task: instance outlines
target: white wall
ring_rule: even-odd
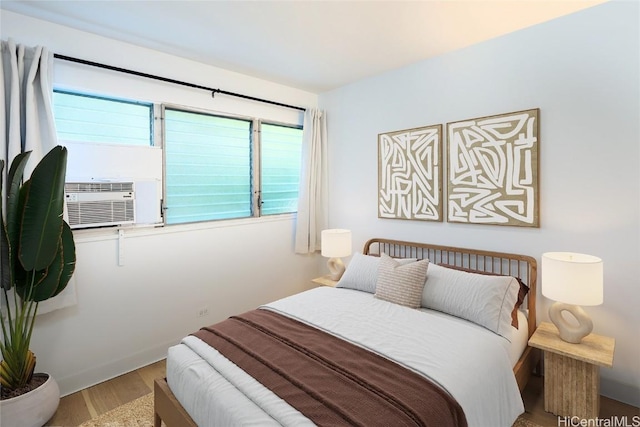
[[[77,306],[39,316],[31,345],[38,358],[37,370],[51,373],[59,382],[62,393],[66,394],[163,358],[167,348],[198,328],[259,305],[311,287],[310,279],[319,276],[321,263],[318,256],[305,257],[293,254],[294,216],[286,215],[255,220],[241,220],[151,229],[126,230],[124,244],[125,264],[118,267],[116,230],[75,232],[77,251]],[[304,107],[317,106],[317,95],[60,26],[3,10],[0,19],[1,36],[29,46],[44,45],[53,52],[230,91]],[[210,93],[56,60],[54,74],[55,86],[154,102],[164,102],[291,123],[301,123],[303,115],[298,111],[218,95],[213,100]],[[88,157],[87,153],[69,146],[69,169],[96,170],[105,157]],[[145,174],[155,166],[140,163],[138,172]],[[207,317],[197,318],[196,313],[206,306],[210,311]]]
[[[585,308],[594,320],[596,333],[616,337],[614,368],[601,368],[603,394],[627,402],[640,405],[640,241],[640,171],[639,3],[634,2],[612,2],[477,45],[346,86],[320,96],[320,107],[328,111],[330,171],[330,226],[353,229],[355,248],[374,236],[522,253],[537,257],[547,251],[573,251],[596,255],[605,261],[605,293],[603,306]],[[377,137],[379,133],[540,107],[540,229],[377,219]],[[549,301],[538,294],[540,320],[546,322]]]

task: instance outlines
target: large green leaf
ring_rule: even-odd
[[[55,296],[61,292],[67,285],[72,275],[75,268],[75,248],[72,231],[65,221],[63,225],[63,232],[59,240],[58,251],[54,260],[45,271],[40,271],[29,273],[30,274],[35,273],[35,282],[31,293],[29,293],[30,286],[16,286],[16,290],[23,299],[38,302],[46,300]]]
[[[31,292],[25,295],[21,293],[20,297],[27,301],[35,301],[37,302],[46,300],[52,297],[58,286],[63,269],[62,248],[61,240],[59,246],[59,250],[52,263],[48,266],[44,272],[39,271],[33,272],[36,274],[44,273],[39,282],[34,285]],[[16,291],[20,292],[20,288],[16,286]],[[27,286],[25,290],[30,290]]]
[[[10,291],[12,285],[11,274],[10,274],[9,251],[10,251],[6,227],[5,224],[2,206],[3,206],[2,200],[0,200],[0,287]],[[4,167],[4,161],[0,159],[0,189],[3,189]]]
[[[42,270],[51,264],[56,256],[63,223],[62,217],[64,201],[64,186],[67,152],[66,148],[57,146],[48,153],[38,164],[31,175],[30,188],[26,196],[20,233],[19,250],[19,258],[25,270]]]
[[[27,272],[19,260],[18,252],[19,246],[20,231],[21,225],[20,221],[23,216],[21,213],[24,209],[25,200],[30,188],[31,181],[27,181],[21,186],[15,202],[14,201],[15,208],[20,214],[16,219],[15,227],[13,227],[13,234],[9,229],[9,224],[7,224],[7,233],[9,245],[9,260],[10,272],[14,286],[19,286],[27,283]]]
[[[0,262],[2,267],[2,271],[0,285],[7,290],[11,289],[14,279],[14,259],[16,259],[20,225],[19,221],[20,217],[20,185],[22,181],[24,171],[31,152],[26,152],[15,157],[10,167],[8,176],[6,194],[6,215],[2,215],[2,207],[0,202]],[[4,162],[1,162],[0,173],[0,188],[2,188],[3,170]]]
[[[62,242],[63,268],[59,282],[58,287],[52,296],[53,297],[57,295],[65,289],[71,278],[75,270],[76,260],[75,245],[72,231],[68,224],[65,222],[63,223]]]
[[[2,215],[1,202],[0,204],[0,288],[10,290],[12,286],[12,275],[9,255],[10,249],[5,224]]]
[[[30,157],[31,151],[17,155],[12,162],[8,176],[8,186],[6,195],[7,199],[6,210],[7,208],[6,216],[7,228],[10,241],[13,245],[17,246],[20,226],[20,221],[22,214],[20,207],[20,200],[21,184],[23,180],[24,170]]]

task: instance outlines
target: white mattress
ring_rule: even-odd
[[[444,388],[459,402],[465,413],[469,426],[510,426],[524,409],[512,368],[526,345],[526,316],[519,314],[520,331],[514,330],[511,341],[467,321],[424,309],[414,310],[374,298],[372,294],[346,289],[321,287],[274,302],[263,307],[315,326],[398,362],[430,379]],[[167,381],[175,396],[199,426],[268,425],[283,425],[287,426],[314,425],[309,420],[202,341],[191,336],[185,338],[182,343],[169,349],[167,361]]]

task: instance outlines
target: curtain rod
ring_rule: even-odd
[[[132,70],[108,65],[81,59],[58,54],[54,54],[54,58],[82,64],[110,70],[152,79],[203,90],[210,91],[213,98],[216,93],[245,99],[258,102],[265,103],[282,107],[294,109],[302,111],[306,111],[305,108],[264,99],[241,94],[208,87],[186,82]]]

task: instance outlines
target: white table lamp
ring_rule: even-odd
[[[556,301],[549,309],[549,317],[559,330],[560,338],[566,342],[578,343],[593,330],[593,322],[581,306],[591,306],[603,304],[603,264],[600,258],[589,255],[566,252],[549,252],[542,255],[541,272],[542,294],[546,297]],[[565,311],[571,313],[578,322],[577,327],[570,323],[561,314]]]
[[[336,281],[340,279],[345,270],[344,264],[340,258],[351,255],[352,247],[352,236],[350,230],[340,229],[328,229],[321,232],[321,252],[322,256],[330,258],[327,263],[330,273],[331,279]]]

